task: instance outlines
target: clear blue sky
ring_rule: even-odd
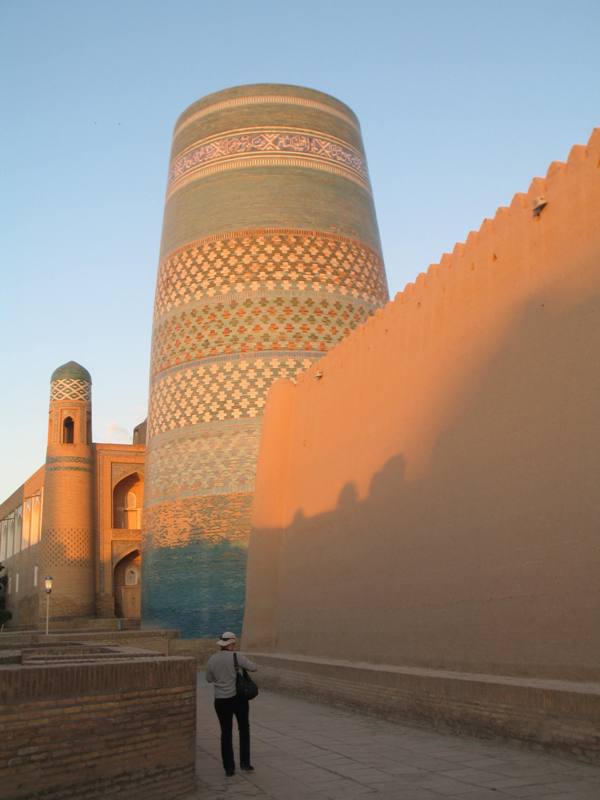
[[[1,309],[2,386],[0,396],[0,501],[44,461],[49,380],[53,368],[73,358],[92,372],[95,441],[129,441],[132,427],[145,416],[153,297],[171,131],[177,115],[196,98],[231,85],[262,81],[301,84],[327,91],[349,104],[361,118],[391,291],[395,293],[520,191],[553,160],[565,159],[572,143],[584,143],[600,119],[599,0],[513,0],[327,1],[297,3],[179,0],[0,0],[0,94],[2,106],[0,177]]]

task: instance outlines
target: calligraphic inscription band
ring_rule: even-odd
[[[369,189],[368,177],[364,160],[359,152],[351,145],[343,140],[305,130],[304,129],[248,129],[213,137],[195,142],[172,161],[169,172],[168,190],[171,192],[190,181],[219,170],[278,164],[278,160],[285,165],[319,169],[342,175]]]

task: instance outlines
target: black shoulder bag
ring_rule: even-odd
[[[239,699],[250,700],[256,697],[259,691],[256,684],[249,675],[246,669],[239,667],[236,653],[234,652],[233,654],[236,673],[236,695]]]

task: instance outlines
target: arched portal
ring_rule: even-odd
[[[141,512],[143,500],[143,480],[137,472],[122,479],[115,487],[113,491],[113,529],[122,529],[139,530],[141,526]]]
[[[141,555],[139,549],[135,549],[119,560],[114,568],[114,578],[113,582],[115,605],[115,613],[117,617],[126,618],[140,618],[140,612],[141,588],[140,584],[141,572]]]

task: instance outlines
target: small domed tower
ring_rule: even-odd
[[[94,471],[91,424],[91,377],[88,371],[76,362],[70,361],[54,371],[51,380],[47,455],[46,459],[40,566],[42,570],[40,592],[44,592],[43,577],[51,575],[53,579],[51,615],[56,618],[83,617],[95,615],[93,531],[93,493]]]

